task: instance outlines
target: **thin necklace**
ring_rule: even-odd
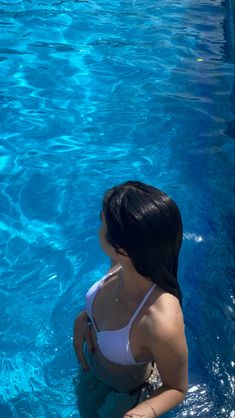
[[[119,277],[117,286],[114,298],[115,302],[118,303],[120,302],[120,297],[118,295],[121,289],[121,286],[123,289],[124,284],[123,279],[123,275],[120,276],[122,277]],[[130,298],[129,299],[129,300],[134,298],[132,297]],[[150,289],[145,290],[147,291]],[[144,293],[145,295],[145,292]]]
[[[123,288],[123,278],[122,274],[120,278],[119,276],[118,282],[117,289],[116,287],[115,297],[114,299],[116,303],[119,303],[120,299],[119,300],[118,294],[122,285]]]

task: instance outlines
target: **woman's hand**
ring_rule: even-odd
[[[143,402],[133,409],[126,412],[124,416],[121,418],[141,418],[139,417],[148,418],[157,418],[157,416],[156,412],[152,406],[146,401],[143,401]]]
[[[84,357],[83,350],[83,343],[86,341],[88,348],[89,352],[94,352],[94,345],[92,339],[90,325],[88,321],[88,317],[85,310],[80,312],[80,313],[76,318],[74,324],[74,338],[73,342],[75,351],[79,362],[84,370],[85,372],[89,369],[88,365]]]

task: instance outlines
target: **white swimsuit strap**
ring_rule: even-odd
[[[92,313],[92,309],[94,300],[97,294],[105,281],[107,280],[120,270],[121,270],[122,266],[123,265],[121,265],[116,268],[116,269],[111,272],[110,272],[105,275],[96,283],[97,285],[95,291],[92,296],[92,300],[90,302],[90,314],[91,318],[90,318],[93,324],[96,331],[97,333],[98,331],[98,330],[94,319]]]
[[[117,268],[110,272],[106,274],[103,278],[103,280],[105,280],[111,277],[116,273],[122,269],[122,265],[118,266]]]
[[[152,292],[153,290],[156,286],[156,284],[153,284],[150,288],[146,293],[142,300],[138,306],[136,310],[130,320],[128,325],[131,325],[137,316],[143,306]]]

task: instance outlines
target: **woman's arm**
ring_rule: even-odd
[[[94,346],[91,335],[91,331],[89,323],[89,319],[87,315],[85,310],[82,310],[76,318],[74,324],[74,337],[73,341],[74,347],[78,360],[85,371],[89,368],[83,354],[83,347],[84,341],[86,341],[89,351],[93,352],[94,348]]]
[[[188,358],[187,345],[184,333],[184,327],[182,313],[177,301],[172,302],[170,298],[170,313],[157,313],[149,325],[146,335],[146,345],[153,354],[155,360],[163,383],[163,386],[156,391],[151,397],[142,402],[124,415],[124,418],[137,418],[140,416],[146,418],[151,418],[158,417],[174,408],[183,401],[188,389]]]

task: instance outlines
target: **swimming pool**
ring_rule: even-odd
[[[108,264],[99,247],[97,235],[101,196],[108,187],[128,179],[136,179],[151,183],[170,194],[177,202],[182,212],[184,223],[184,238],[179,276],[184,294],[184,311],[190,354],[190,387],[188,397],[182,406],[165,416],[178,418],[192,416],[205,418],[232,417],[233,356],[233,244],[231,231],[233,215],[233,149],[232,128],[233,42],[230,2],[219,0],[146,1],[138,0],[105,2],[83,1],[52,1],[11,0],[0,2],[0,74],[1,120],[0,165],[1,192],[0,197],[0,300],[1,366],[0,418],[21,417],[78,417],[73,381],[77,374],[77,365],[72,346],[72,328],[74,317],[83,306],[86,289],[107,270]]]

